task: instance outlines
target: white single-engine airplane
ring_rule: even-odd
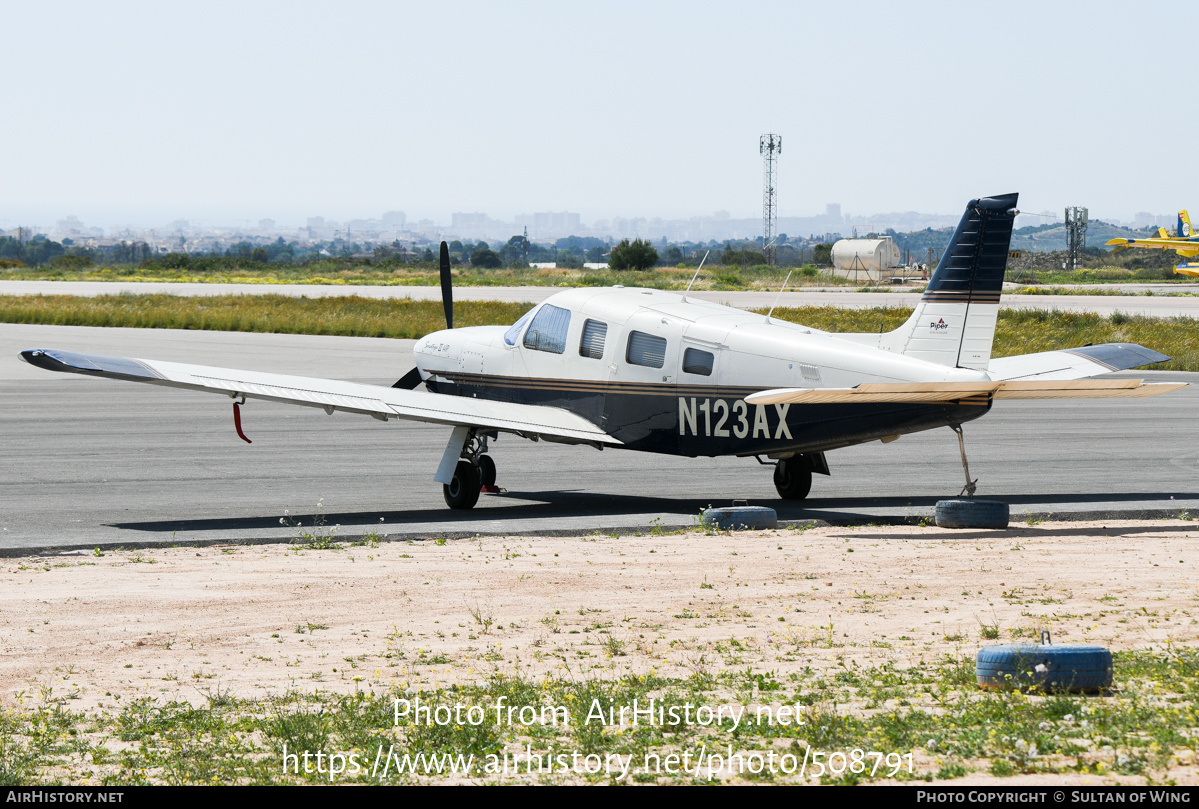
[[[782,498],[803,499],[810,490],[813,473],[829,474],[826,451],[948,425],[957,432],[970,495],[974,490],[961,441],[961,424],[986,414],[996,399],[1144,397],[1175,390],[1183,384],[1143,384],[1141,380],[1094,380],[1087,377],[1169,360],[1165,355],[1133,344],[1106,344],[995,359],[990,357],[1017,199],[1017,194],[971,200],[914,313],[901,328],[881,334],[833,334],[664,291],[618,287],[568,290],[552,296],[511,325],[453,329],[448,250],[441,246],[442,289],[448,329],[423,337],[415,347],[416,367],[391,387],[45,349],[21,351],[23,360],[46,369],[225,394],[233,399],[236,430],[243,439],[237,405],[254,398],[369,415],[381,420],[396,418],[451,425],[453,430],[435,477],[451,509],[469,509],[476,504],[482,487],[494,488],[496,467],[488,453],[488,440],[503,431],[531,439],[690,456],[765,456],[775,461],[774,482]]]

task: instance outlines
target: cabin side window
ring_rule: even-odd
[[[694,348],[687,348],[684,353],[682,369],[684,373],[707,376],[712,374],[714,362],[714,354]]]
[[[580,356],[595,359],[602,359],[605,345],[607,324],[596,320],[587,319],[584,324],[579,350]]]
[[[525,334],[523,344],[526,348],[558,354],[564,353],[570,320],[571,311],[546,304],[538,310]]]
[[[626,361],[630,364],[660,369],[664,364],[667,342],[665,338],[655,336],[632,330],[629,337],[626,353]]]

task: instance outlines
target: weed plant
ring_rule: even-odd
[[[718,750],[788,752],[874,750],[913,755],[913,773],[903,767],[896,780],[950,780],[981,771],[1001,777],[1024,773],[1140,776],[1150,783],[1163,783],[1170,768],[1193,760],[1199,740],[1199,652],[1174,650],[1115,654],[1116,691],[1097,696],[978,691],[971,658],[948,657],[907,667],[860,667],[850,661],[831,671],[781,674],[752,671],[698,672],[689,678],[663,678],[652,673],[611,680],[568,678],[536,680],[496,675],[482,682],[421,691],[363,690],[350,694],[292,692],[272,700],[240,700],[218,690],[203,705],[135,699],[116,707],[91,713],[70,711],[67,699],[44,694],[39,703],[0,713],[0,784],[261,784],[329,782],[329,774],[283,772],[283,750],[354,753],[367,764],[362,772],[337,776],[336,782],[387,783],[454,781],[449,773],[430,772],[382,779],[368,770],[378,751],[484,756],[506,749],[633,755],[635,763],[629,780],[688,783],[692,775],[644,772],[645,755]],[[668,705],[798,705],[804,724],[731,723],[606,726],[581,722],[595,699],[602,706],[631,705],[634,700]],[[436,705],[481,706],[492,716],[498,699],[513,707],[567,706],[571,723],[428,725],[394,719],[394,697]],[[530,774],[518,776],[520,781],[607,781],[605,775]],[[821,779],[827,784],[880,780],[887,773],[846,773]],[[745,779],[795,781],[796,776],[745,773]],[[605,652],[622,655],[624,643],[609,636]],[[480,781],[510,780],[475,772],[466,777]]]

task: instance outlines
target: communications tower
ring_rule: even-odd
[[[1086,233],[1088,226],[1088,209],[1084,207],[1066,207],[1065,212],[1065,223],[1067,234],[1067,270],[1072,271],[1078,269],[1082,252],[1086,245]]]
[[[760,152],[764,159],[763,220],[763,251],[767,265],[775,266],[777,260],[775,243],[776,233],[777,202],[775,185],[777,156],[781,153],[782,139],[778,134],[765,134],[760,137]]]

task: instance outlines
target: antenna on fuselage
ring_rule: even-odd
[[[687,302],[686,298],[686,294],[690,289],[697,277],[711,250],[705,252],[705,255],[698,266],[696,271],[688,286],[682,295],[683,302]]]
[[[792,269],[788,274],[779,292],[776,296],[775,301],[768,313],[766,317],[766,322],[770,323],[770,316],[776,307],[790,277],[794,270]]]

